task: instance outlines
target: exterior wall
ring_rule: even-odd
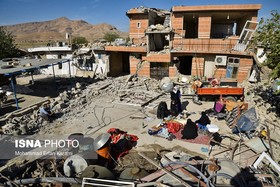
[[[253,59],[251,58],[240,58],[240,63],[237,76],[237,81],[240,82],[241,82],[245,80],[249,77],[253,63]]]
[[[134,56],[130,56],[129,58],[130,64],[130,74],[135,74],[137,69],[137,64],[139,63],[140,59],[135,58]]]
[[[147,27],[148,28],[149,25],[148,20],[148,15],[136,14],[134,15],[132,15],[130,19],[130,31],[129,36],[131,40],[132,40],[134,44],[138,45],[142,43],[147,43],[145,35],[145,31]],[[138,29],[138,23],[140,23],[140,27]]]
[[[237,79],[236,77],[237,82],[241,82],[247,79],[250,74],[253,63],[253,59],[251,58],[240,58],[239,66],[238,70]],[[227,66],[222,66],[224,67],[218,67],[215,71],[214,77],[218,79],[225,78],[226,78],[226,70]],[[235,57],[233,56],[227,56],[230,57]]]
[[[171,61],[171,57],[170,53],[166,53],[168,54],[149,54],[147,57],[147,61],[152,62],[169,62]]]
[[[174,30],[175,35],[174,38],[182,38],[183,34],[184,34],[183,27],[183,14],[177,13],[176,14],[172,14],[171,19],[171,26]]]
[[[193,57],[192,62],[192,68],[191,75],[198,77],[202,77],[204,73],[204,57]]]
[[[149,62],[146,61],[146,57],[145,54],[142,54],[142,59],[135,58],[134,56],[130,55],[129,59],[130,65],[130,74],[135,74],[137,69],[137,66],[140,61],[142,61],[142,68],[138,71],[138,75],[140,76],[144,76],[149,77],[150,75],[150,66]]]
[[[222,66],[222,67],[217,68],[214,73],[214,77],[218,79],[225,78],[226,76],[226,66]]]
[[[150,77],[150,63],[146,61],[146,62],[143,63],[142,67],[138,72],[138,74],[139,76]]]
[[[76,73],[76,68],[73,64],[72,66],[73,61],[70,61],[70,73],[69,70],[69,64],[68,62],[64,63],[62,63],[62,67],[60,70],[59,65],[54,65],[52,69],[52,66],[47,67],[49,68],[40,69],[40,72],[43,74],[49,75],[53,75],[53,69],[54,67],[55,76],[68,75],[70,75],[71,72],[71,76],[75,75]]]
[[[63,63],[61,68],[59,68],[59,65],[50,66],[47,68],[41,69],[40,71],[42,74],[53,75],[53,69],[56,76],[67,75],[69,75],[71,72],[71,75],[75,75],[76,73],[76,67],[71,63],[75,62],[71,60],[70,63],[70,73],[69,70],[69,63]],[[54,53],[52,54],[48,54],[46,55],[46,59],[58,59],[58,55]],[[65,54],[61,56],[61,59],[72,59],[72,54]]]
[[[169,77],[174,78],[177,74],[177,68],[174,64],[174,66],[170,66],[169,69]]]
[[[204,14],[200,14],[199,16],[198,23],[199,24],[198,27],[198,38],[210,38],[211,26],[211,15]]]

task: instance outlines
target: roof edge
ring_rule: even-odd
[[[228,5],[208,5],[190,6],[173,6],[172,8],[172,12],[180,12],[185,11],[183,12],[194,11],[217,11],[242,10],[258,10],[262,8],[262,4],[230,4]]]

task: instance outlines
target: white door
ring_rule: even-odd
[[[204,76],[206,76],[208,78],[213,78],[214,73],[215,69],[215,58],[214,56],[212,57],[205,57],[204,68]]]

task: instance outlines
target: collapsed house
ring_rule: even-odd
[[[110,62],[118,63],[120,70],[125,71],[128,66],[131,74],[136,73],[137,67],[141,64],[142,68],[137,74],[159,79],[166,76],[173,77],[179,72],[184,75],[189,75],[201,78],[205,77],[210,78],[214,77],[234,81],[241,82],[246,79],[251,69],[253,62],[252,55],[246,49],[253,33],[257,27],[257,14],[262,5],[256,4],[249,5],[217,5],[195,6],[175,6],[169,11],[152,8],[139,7],[128,10],[127,15],[130,20],[130,30],[129,35],[132,45],[130,46],[105,46],[105,51],[110,52]]]

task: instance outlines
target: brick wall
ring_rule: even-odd
[[[200,77],[203,76],[204,72],[204,57],[193,57],[192,62],[192,66],[191,75]]]
[[[138,71],[138,74],[139,76],[150,77],[150,63],[146,61],[142,64],[142,68]]]
[[[250,74],[250,71],[253,64],[253,59],[247,58],[240,58],[240,59],[239,65],[238,72],[236,79],[238,82],[242,82],[247,79]],[[218,79],[222,78],[226,78],[226,66],[219,67],[215,70],[214,77]]]
[[[131,56],[129,57],[130,65],[130,74],[135,74],[136,73],[137,65],[140,60],[134,57],[135,56]]]
[[[150,63],[146,61],[142,63],[142,68],[138,71],[138,75],[141,76],[151,77],[150,76]],[[137,69],[137,66],[140,60],[140,59],[135,58],[134,56],[130,56],[129,58],[130,64],[130,74],[135,74]],[[146,60],[146,56],[142,54],[143,55],[141,60],[143,61]]]
[[[199,15],[198,24],[199,24],[198,27],[198,38],[210,38],[211,26],[211,16],[207,15]]]
[[[148,15],[139,15],[135,14],[137,15],[133,15],[130,19],[129,37],[131,38],[134,44],[146,43],[146,40],[145,31],[148,27]],[[140,27],[138,29],[138,23],[140,23]]]
[[[224,66],[220,67],[218,67],[214,72],[214,77],[218,79],[218,80],[222,78],[225,78],[226,76],[226,66],[222,67]]]
[[[183,25],[183,14],[179,13],[175,13],[177,14],[172,14],[171,19],[172,28],[176,30],[177,29],[182,29]]]
[[[172,14],[171,21],[171,25],[174,30],[175,34],[175,37],[177,37],[181,38],[180,34],[181,35],[183,35],[183,14],[177,13],[176,14]]]
[[[174,64],[174,66],[170,66],[169,69],[169,76],[170,78],[174,78],[177,74],[177,68]]]
[[[146,59],[147,61],[152,62],[170,62],[171,60],[171,55],[167,53],[168,54],[149,54]]]
[[[237,81],[240,82],[241,82],[247,79],[250,74],[250,71],[253,64],[253,59],[249,58],[241,58],[240,60],[239,69],[238,67]]]

